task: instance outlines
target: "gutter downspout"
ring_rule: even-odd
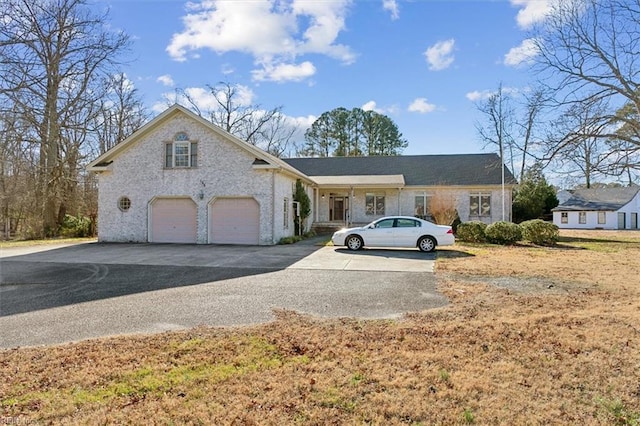
[[[271,241],[272,245],[276,243],[275,238],[275,180],[276,170],[272,170],[271,187]]]

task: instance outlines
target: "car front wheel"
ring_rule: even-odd
[[[418,248],[423,252],[431,252],[435,250],[436,246],[436,240],[431,237],[422,237],[418,242]]]
[[[362,238],[356,235],[350,235],[352,236],[348,236],[346,242],[346,246],[351,250],[359,250],[362,248],[363,244]]]

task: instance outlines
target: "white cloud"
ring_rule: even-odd
[[[516,67],[522,64],[531,63],[533,59],[539,52],[536,43],[535,39],[526,39],[518,46],[510,49],[508,53],[504,56],[504,64],[508,66],[514,66]]]
[[[159,82],[165,86],[169,87],[173,87],[174,86],[174,82],[172,78],[169,74],[165,74],[165,75],[160,76],[155,80],[158,82]]]
[[[372,100],[371,100],[362,105],[361,109],[365,111],[376,111],[377,113],[376,106],[376,102]]]
[[[293,117],[287,116],[288,120],[290,120],[293,122],[303,130],[302,133],[307,129],[319,118],[313,115],[308,115],[310,116],[302,117]]]
[[[449,67],[454,61],[453,51],[455,43],[455,39],[448,39],[450,40],[440,41],[428,48],[425,52],[426,59],[429,64],[429,69],[436,71],[443,70]]]
[[[465,96],[469,101],[475,102],[481,100],[486,99],[491,96],[491,92],[484,90],[486,91],[479,91],[475,90],[477,91],[468,92]]]
[[[397,20],[399,17],[399,8],[396,0],[383,0],[383,6],[384,10],[386,10],[390,12],[392,21],[393,20]]]
[[[365,111],[373,111],[379,114],[395,114],[399,111],[396,105],[392,105],[385,107],[379,107],[374,99],[362,104],[361,109]]]
[[[310,61],[306,61],[298,65],[292,64],[279,64],[275,65],[268,63],[261,69],[252,71],[253,78],[257,81],[273,81],[277,82],[292,81],[300,81],[315,74],[316,70],[315,66]]]
[[[189,87],[179,93],[174,91],[163,93],[162,96],[165,102],[155,104],[152,109],[156,112],[161,112],[167,108],[167,106],[177,103],[183,105],[188,105],[192,102],[199,110],[218,110],[219,104],[209,88],[199,87]],[[253,104],[255,99],[255,94],[249,87],[242,85],[234,85],[234,103],[240,106],[248,106]]]
[[[222,74],[227,75],[231,74],[235,72],[235,69],[229,64],[223,64],[221,68],[221,72]]]
[[[267,78],[275,69],[284,71],[280,78],[286,78],[287,74],[284,66],[290,64],[289,73],[294,80],[299,80],[304,74],[308,77],[311,63],[307,61],[300,65],[295,65],[295,58],[305,54],[322,54],[336,59],[348,64],[354,62],[355,56],[348,46],[337,43],[338,36],[346,27],[345,21],[350,0],[311,2],[307,0],[263,0],[241,1],[207,0],[200,3],[188,3],[187,13],[182,19],[185,29],[181,32],[174,34],[166,50],[173,59],[186,62],[188,56],[201,49],[209,49],[219,54],[232,51],[238,51],[252,55],[257,65],[261,67],[254,75],[260,78]]]
[[[408,106],[408,111],[412,112],[425,113],[429,113],[435,111],[437,105],[429,103],[426,98],[417,98]]]
[[[522,29],[530,29],[535,24],[544,20],[551,10],[551,6],[552,0],[511,0],[511,4],[521,8],[518,12],[516,19],[518,26]]]
[[[497,90],[489,90],[477,91],[477,90],[468,93],[465,95],[467,99],[473,102],[489,99],[493,95],[497,94]],[[508,95],[516,95],[522,92],[520,89],[511,87],[502,87],[503,94]]]

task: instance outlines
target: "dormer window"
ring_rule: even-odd
[[[180,132],[175,135],[173,142],[165,144],[165,168],[193,168],[197,167],[197,143],[190,141],[188,135],[184,132]]]

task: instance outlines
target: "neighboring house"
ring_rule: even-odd
[[[578,189],[573,191],[570,198],[553,209],[553,221],[559,228],[608,229],[638,229],[638,216],[640,212],[640,187],[624,187],[618,188]]]
[[[573,190],[561,190],[557,192],[556,196],[558,200],[558,204],[562,204],[569,200],[573,195]]]
[[[311,201],[312,212],[307,224],[325,224],[342,226],[354,223],[367,223],[381,216],[399,214],[428,216],[429,204],[442,201],[454,205],[463,221],[480,220],[488,223],[511,218],[511,196],[515,180],[506,167],[501,170],[500,158],[494,154],[374,157],[346,157],[279,159],[232,135],[183,107],[174,105],[156,117],[125,140],[90,163],[88,169],[99,176],[98,239],[105,242],[155,242],[215,244],[274,244],[284,237],[294,235],[294,204],[292,198],[296,180],[302,180]],[[506,182],[502,185],[503,170]]]

